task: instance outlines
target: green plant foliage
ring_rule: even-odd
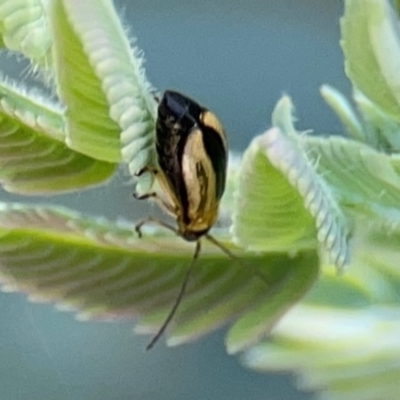
[[[98,161],[69,149],[64,142],[64,126],[60,108],[52,105],[30,95],[4,82],[0,82],[0,181],[5,189],[11,192],[34,195],[66,192],[83,188],[97,184],[111,177],[115,170],[115,164]]]
[[[400,39],[396,15],[388,0],[353,0],[345,2],[345,14],[341,21],[342,37],[342,47],[346,58],[345,67],[347,75],[358,88],[379,107],[398,121],[400,120],[400,83],[399,79],[400,57]]]
[[[55,58],[54,62],[56,75],[57,91],[61,99],[67,108],[65,114],[67,126],[67,142],[69,147],[86,155],[110,162],[116,162],[120,160],[119,129],[118,124],[109,117],[109,106],[105,94],[102,89],[102,84],[91,64],[87,53],[66,12],[64,2],[57,1],[51,3],[50,8],[51,12],[50,16]],[[87,22],[92,19],[86,17]]]
[[[14,204],[2,204],[0,208],[0,259],[3,288],[9,291],[16,290],[26,292],[33,301],[51,301],[60,303],[63,308],[80,312],[79,317],[84,319],[103,318],[123,318],[142,317],[136,331],[150,333],[157,331],[174,301],[193,253],[193,246],[172,235],[153,232],[140,239],[133,234],[134,228],[131,224],[113,224],[88,218],[64,209],[49,207],[32,207]],[[318,257],[314,251],[304,251],[293,257],[286,253],[270,254],[245,254],[238,251],[237,255],[253,268],[248,268],[240,262],[234,262],[212,246],[207,244],[203,250],[201,260],[192,275],[185,300],[174,321],[175,327],[170,334],[169,343],[175,345],[191,340],[233,320],[238,320],[228,335],[229,350],[238,351],[266,335],[275,321],[297,300],[303,296],[315,279],[318,272]]]
[[[400,43],[397,16],[388,0],[346,0],[345,15],[342,20],[342,47],[344,51],[346,71],[354,86],[354,100],[358,108],[357,114],[347,99],[334,89],[324,86],[321,93],[341,120],[352,139],[341,137],[315,137],[304,135],[300,137],[301,146],[315,167],[315,172],[323,177],[345,215],[353,221],[352,258],[346,275],[338,277],[325,269],[322,277],[301,304],[291,309],[273,330],[270,341],[255,346],[244,354],[243,362],[252,368],[262,371],[292,371],[297,375],[300,389],[318,391],[321,399],[394,400],[398,398],[400,365],[399,318],[400,285],[399,220],[399,122],[398,102],[400,71],[398,67],[398,54]]]
[[[348,135],[323,137],[297,132],[293,125],[293,105],[286,95],[278,103],[272,115],[272,128],[253,140],[243,155],[231,156],[226,191],[221,207],[221,219],[212,233],[239,257],[234,261],[206,242],[182,303],[168,333],[168,344],[176,345],[190,341],[217,328],[231,324],[225,341],[229,353],[242,352],[244,363],[261,371],[280,370],[296,371],[302,388],[319,390],[326,399],[397,399],[399,365],[400,237],[400,141],[399,137],[400,40],[396,13],[387,0],[346,0],[341,26],[346,71],[353,84],[355,106],[333,87],[323,86],[321,94],[341,120]],[[107,181],[120,161],[126,163],[132,176],[144,167],[157,167],[155,152],[155,125],[157,104],[151,84],[146,80],[141,53],[128,40],[111,0],[88,0],[30,1],[0,0],[0,45],[26,56],[54,87],[58,100],[48,99],[0,78],[0,182],[6,190],[26,194],[48,194],[76,190]],[[131,223],[89,218],[62,208],[0,203],[0,278],[4,291],[23,291],[34,301],[52,301],[62,309],[75,311],[80,319],[137,319],[136,333],[156,333],[174,302],[195,248],[175,235],[156,229],[147,229],[139,240]],[[137,179],[137,192],[144,193],[155,183],[154,174],[148,173]],[[337,269],[343,271],[346,265],[346,275],[337,277]],[[272,331],[271,340],[264,339]]]
[[[107,0],[89,1],[84,2],[68,1],[51,2],[50,13],[56,59],[56,70],[58,93],[67,106],[67,139],[70,147],[91,157],[112,162],[120,161],[121,155],[120,134],[123,129],[122,138],[128,137],[130,147],[125,150],[125,161],[129,162],[138,153],[145,151],[149,152],[153,145],[151,133],[154,129],[155,101],[149,92],[150,86],[145,79],[141,64],[141,59],[136,50],[136,58],[131,56],[129,43],[117,18],[111,2]],[[145,157],[142,165],[136,163],[136,171],[150,162]],[[103,27],[102,32],[98,30],[99,25]]]
[[[255,347],[243,357],[245,363],[260,371],[273,371],[292,370],[297,373],[299,386],[303,389],[321,391],[320,399],[382,399],[393,400],[398,398],[399,384],[399,350],[398,346],[399,324],[399,308],[381,306],[364,309],[335,309],[331,307],[320,307],[300,305],[286,315],[274,334],[272,341]]]
[[[326,272],[302,303],[289,311],[273,331],[271,340],[254,347],[243,356],[244,363],[260,371],[275,371],[290,370],[296,373],[300,387],[305,390],[321,391],[321,399],[398,399],[399,381],[400,349],[398,337],[400,326],[399,292],[400,276],[398,268],[400,257],[398,250],[399,238],[398,230],[388,234],[385,229],[366,229],[365,224],[360,224],[354,246],[352,267],[345,276],[338,277]]]
[[[322,176],[318,175],[303,149],[299,145],[299,137],[292,124],[292,106],[289,98],[285,97],[278,104],[273,114],[273,128],[255,139],[245,153],[240,171],[236,207],[233,219],[233,234],[239,244],[253,250],[267,249],[271,251],[281,250],[294,252],[302,248],[316,248],[316,241],[321,242],[330,255],[332,262],[342,268],[348,261],[349,255],[348,243],[349,231],[346,220]]]
[[[369,139],[369,143],[383,151],[389,153],[398,153],[400,149],[400,139],[398,133],[400,127],[399,123],[384,112],[359,91],[357,89],[354,94],[354,99],[363,117],[365,134]]]
[[[332,86],[327,85],[323,85],[320,90],[321,94],[330,107],[334,110],[346,129],[349,136],[356,140],[363,142],[367,141],[367,138],[365,136],[363,127],[350,102],[345,96]]]
[[[377,151],[366,145],[340,137],[333,137],[328,138],[314,137],[303,138],[304,146],[308,149],[309,158],[318,161],[317,169],[329,184],[336,197],[346,209],[354,211],[361,215],[373,216],[378,220],[394,224],[399,222],[397,215],[400,198],[400,178],[394,163],[397,158]]]
[[[11,85],[2,84],[2,100],[4,120],[13,126],[3,125],[4,172],[13,166],[9,161],[15,157],[26,176],[9,173],[4,183],[5,189],[29,193],[77,189],[107,178],[122,154],[132,173],[154,162],[154,131],[155,101],[144,75],[141,57],[136,49],[131,50],[110,1],[80,2],[66,0],[49,3],[46,16],[49,22],[54,58],[54,74],[60,105],[39,98],[31,92],[24,92]],[[153,332],[158,329],[175,298],[194,249],[179,238],[151,232],[142,241],[135,237],[132,225],[120,225],[90,219],[64,210],[7,204],[1,206],[0,246],[3,251],[0,270],[5,290],[19,290],[28,293],[31,299],[55,302],[80,313],[81,318],[141,317],[137,331]],[[234,262],[215,249],[205,246],[199,265],[191,278],[188,292],[175,320],[175,327],[170,336],[170,343],[177,344],[190,340],[231,321],[236,321],[227,339],[230,352],[238,351],[261,339],[285,311],[305,294],[316,278],[320,260],[315,249],[305,249],[294,255],[286,251],[266,253],[245,253],[238,247],[237,252],[240,261]],[[228,197],[236,190],[231,172],[228,182]],[[72,177],[65,165],[78,170],[83,177]],[[85,177],[85,167],[79,159],[87,161],[93,168]],[[229,221],[233,202],[224,200],[230,205],[225,212]],[[226,235],[226,228],[218,230],[221,241]],[[90,19],[81,17],[90,14]],[[226,245],[232,246],[227,238]]]
[[[44,8],[44,4],[42,0],[0,0],[0,33],[1,35],[0,44],[10,50],[20,52],[37,64],[44,67],[48,66],[51,62],[51,49],[52,43],[48,28],[48,22]]]

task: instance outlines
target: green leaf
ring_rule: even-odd
[[[356,254],[355,262],[358,269],[359,280],[362,281],[364,287],[368,287],[374,294],[375,303],[389,303],[398,305],[400,301],[400,255],[399,250],[400,238],[399,227],[393,227],[389,229],[385,226],[376,225],[372,228],[369,223],[369,227],[364,224],[360,225],[357,229]]]
[[[62,308],[78,311],[80,318],[126,318],[141,317],[138,332],[153,332],[157,330],[172,306],[193,253],[193,246],[176,236],[153,230],[146,231],[142,239],[135,237],[132,225],[126,223],[112,224],[103,220],[90,219],[63,209],[57,208],[2,204],[0,211],[0,276],[6,291],[22,291],[28,294],[32,300],[58,302]],[[305,291],[314,281],[318,272],[318,258],[315,251],[304,251],[293,257],[285,254],[273,253],[264,255],[234,250],[240,261],[236,262],[228,258],[217,249],[205,242],[201,256],[190,278],[188,289],[174,322],[169,344],[177,344],[191,340],[230,321],[238,320],[238,325],[234,326],[229,341],[237,350],[266,334],[273,324]],[[239,343],[237,336],[241,320],[248,328],[257,315],[257,338],[253,329],[248,335],[241,329]],[[255,276],[254,269],[260,273]]]
[[[243,361],[250,367],[259,371],[294,371],[299,378],[299,385],[301,389],[309,391],[321,391],[321,399],[356,400],[397,399],[400,386],[398,378],[400,371],[400,344],[398,338],[400,327],[399,321],[400,309],[393,307],[376,307],[353,309],[344,309],[301,305],[288,312],[274,330],[271,342],[258,345],[245,354]]]
[[[332,269],[324,268],[322,277],[308,294],[304,297],[304,303],[311,305],[322,306],[328,308],[332,308],[355,309],[370,306],[377,298],[376,290],[378,285],[378,279],[373,282],[367,282],[364,276],[370,273],[371,279],[378,278],[378,273],[373,274],[370,270],[365,268],[365,263],[357,267],[358,260],[354,260],[355,256],[353,256],[353,261],[349,269],[352,272],[341,275],[339,279],[336,271]],[[360,273],[357,275],[354,273],[356,270]]]
[[[0,25],[1,45],[6,47],[10,50],[21,52],[23,54],[36,64],[43,66],[49,66],[51,57],[51,37],[49,34],[48,22],[45,14],[44,3],[40,0],[0,0]]]
[[[354,94],[354,99],[356,102],[359,110],[363,117],[366,133],[369,138],[369,145],[385,152],[400,152],[400,137],[399,132],[400,128],[400,124],[387,114],[385,113],[360,92],[356,90]]]
[[[46,194],[64,192],[84,188],[98,184],[111,177],[116,168],[115,164],[106,163],[95,160],[71,150],[63,143],[64,137],[64,125],[59,107],[20,90],[4,82],[0,82],[0,181],[7,191],[25,194]]]
[[[315,251],[307,251],[279,261],[280,266],[286,265],[285,275],[280,280],[281,285],[277,283],[267,291],[265,293],[265,300],[241,318],[230,330],[227,337],[227,347],[229,353],[235,353],[244,349],[257,342],[265,336],[281,316],[296,302],[301,299],[310,288],[317,276],[319,262],[318,257]]]
[[[221,200],[219,214],[218,223],[226,227],[231,226],[232,222],[232,216],[234,212],[235,208],[237,187],[238,182],[240,173],[240,168],[242,160],[242,154],[229,151],[227,174],[224,194]]]
[[[305,209],[303,199],[290,184],[280,170],[275,167],[269,159],[267,151],[272,147],[274,141],[278,141],[283,135],[277,129],[273,129],[254,139],[244,154],[239,172],[239,179],[236,198],[236,205],[233,216],[233,234],[239,245],[257,251],[291,251],[307,247],[311,249],[314,245],[315,231],[313,219]]]
[[[122,158],[128,165],[132,175],[146,167],[155,167],[157,163],[155,152],[155,126],[157,103],[153,94],[154,90],[145,75],[143,64],[143,55],[137,47],[131,47],[111,0],[93,0],[82,2],[74,0],[65,0],[65,4],[68,15],[85,48],[92,66],[100,79],[110,107],[110,116],[119,126],[121,130],[120,138],[122,145]],[[153,174],[147,174],[137,178],[136,192],[147,191],[153,180]],[[98,24],[102,27],[101,38],[99,37]],[[91,13],[90,21],[83,16]]]
[[[154,127],[156,103],[150,92],[151,88],[145,78],[142,66],[142,59],[137,49],[131,49],[111,1],[107,0],[85,1],[64,0],[52,3],[51,14],[52,28],[56,52],[57,82],[60,96],[67,106],[67,119],[68,125],[67,142],[70,147],[94,158],[114,162],[120,160],[121,156],[120,136],[122,131],[123,159],[130,164],[130,169],[134,172],[154,162]]]
[[[101,85],[102,84],[90,62],[84,46],[66,13],[64,1],[50,2],[50,13],[51,31],[54,43],[54,49],[57,91],[60,98],[67,107],[66,113],[67,129],[67,143],[69,147],[88,156],[110,162],[118,162],[120,158],[120,148],[119,141],[120,127],[109,117],[109,105]],[[94,17],[93,12],[84,14],[87,21]]]
[[[398,156],[381,153],[370,147],[361,143],[339,137],[331,137],[327,138],[303,136],[302,141],[310,160],[315,163],[318,172],[329,185],[341,205],[361,216],[374,217],[379,220],[392,224],[400,223],[398,208],[400,201],[400,164]]]
[[[62,114],[62,109],[61,105],[46,98],[37,91],[31,90],[25,90],[22,86],[18,86],[16,82],[11,82],[5,78],[0,78],[0,105],[3,112],[36,130],[40,130],[42,133],[50,138],[61,142],[65,142],[65,126]]]
[[[277,104],[273,117],[274,128],[254,139],[248,150],[244,154],[240,171],[236,204],[233,220],[233,235],[240,245],[253,250],[294,252],[302,248],[315,248],[317,239],[327,250],[334,264],[341,268],[348,260],[348,244],[349,230],[346,220],[323,177],[316,173],[313,164],[309,162],[307,155],[299,145],[298,136],[292,124],[291,110],[292,106],[289,98],[285,97]]]
[[[366,142],[367,140],[366,136],[363,130],[363,127],[356,114],[351,104],[343,94],[333,87],[328,85],[323,85],[320,90],[322,96],[327,103],[337,115],[346,129],[349,135],[354,139],[362,142]]]
[[[387,113],[400,122],[400,37],[397,17],[388,0],[346,0],[345,5],[345,14],[341,21],[342,39],[341,43],[345,56],[345,69],[348,76],[356,87]]]
[[[400,310],[399,306],[400,280],[399,264],[400,258],[398,250],[400,239],[399,231],[388,232],[384,227],[360,222],[355,231],[355,240],[351,265],[346,274],[339,277],[330,271],[324,271],[321,278],[298,306],[292,308],[273,329],[270,341],[258,344],[244,354],[243,360],[245,364],[260,371],[290,371],[296,374],[301,389],[321,392],[320,398],[351,400],[397,399],[400,386],[398,378],[400,371]]]

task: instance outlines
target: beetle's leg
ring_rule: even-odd
[[[155,175],[158,174],[159,171],[155,168],[153,167],[146,166],[142,168],[134,173],[135,178],[136,177],[139,177],[144,174],[144,173],[149,172]]]
[[[152,223],[159,225],[177,234],[178,235],[179,234],[177,229],[173,226],[159,219],[152,217],[148,217],[138,222],[135,226],[135,230],[140,238],[142,237],[142,233],[141,229],[145,224]]]
[[[145,200],[151,198],[158,198],[158,195],[154,192],[150,193],[146,193],[142,195],[138,195],[135,191],[133,194],[133,197],[137,200]]]
[[[133,193],[133,197],[138,200],[145,200],[151,198],[155,199],[170,213],[174,215],[176,214],[176,208],[172,206],[168,203],[162,199],[160,197],[157,193],[153,192],[149,193],[148,193],[141,195],[136,194],[138,193]]]
[[[147,172],[153,173],[155,176],[158,172],[158,170],[147,166],[139,170],[133,174],[137,177],[139,177],[142,175]],[[158,197],[156,193],[152,192],[153,193],[147,193],[142,195],[138,195],[135,191],[135,193],[133,193],[133,197],[138,200],[145,200],[151,198],[156,198]]]

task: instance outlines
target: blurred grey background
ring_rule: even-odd
[[[145,52],[148,77],[157,89],[175,88],[196,99],[216,112],[225,124],[233,150],[244,150],[251,139],[269,126],[271,110],[282,93],[290,94],[295,102],[299,129],[312,129],[317,133],[339,133],[341,125],[322,100],[318,91],[321,84],[330,83],[349,94],[349,85],[343,73],[342,54],[339,45],[339,21],[343,5],[341,0],[219,0],[188,1],[180,0],[117,0],[117,7],[132,35],[138,38],[137,44]],[[192,399],[245,400],[311,399],[313,394],[297,392],[289,375],[262,375],[241,367],[238,357],[229,357],[224,351],[222,330],[191,345],[167,350],[162,342],[147,354],[144,349],[149,339],[135,336],[131,332],[132,324],[83,323],[75,321],[72,315],[56,311],[51,305],[29,304],[23,295],[0,293],[0,400],[183,400]],[[29,199],[0,192],[1,201],[30,201],[60,204],[95,215],[104,215],[112,219],[121,216],[133,219],[148,211],[130,197],[133,190],[124,174],[120,173],[110,184],[90,191],[51,198]],[[5,74],[16,77],[26,67],[20,62],[16,68],[15,58],[2,56],[0,68]]]

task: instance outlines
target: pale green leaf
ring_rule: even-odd
[[[269,143],[282,135],[277,129],[273,129],[254,139],[244,154],[239,172],[239,177],[236,198],[236,205],[233,216],[233,235],[240,245],[255,251],[292,251],[307,247],[312,248],[314,244],[315,232],[314,223],[311,216],[304,208],[304,201],[287,180],[285,176],[269,160],[267,152]]]
[[[328,85],[323,85],[320,90],[321,94],[326,102],[333,110],[337,115],[346,129],[349,135],[353,138],[362,142],[366,142],[367,140],[366,136],[363,130],[363,127],[356,114],[352,106],[345,96],[335,88]]]
[[[91,157],[110,162],[118,162],[120,158],[120,146],[119,139],[120,129],[116,122],[109,117],[109,105],[102,87],[102,83],[91,64],[82,41],[78,36],[66,12],[64,1],[51,1],[49,17],[54,46],[54,64],[56,75],[57,93],[66,106],[67,138],[67,143],[69,147]],[[94,16],[91,11],[83,16],[87,21],[92,20]]]
[[[400,124],[379,108],[360,92],[355,89],[354,99],[363,117],[366,134],[369,139],[367,143],[374,147],[385,152],[400,152]]]
[[[346,73],[357,88],[361,90],[364,94],[391,116],[400,122],[400,37],[397,17],[392,9],[388,0],[345,0],[345,14],[341,21],[342,39],[341,43],[345,56],[345,65]]]
[[[399,224],[400,218],[398,206],[400,202],[400,164],[398,156],[385,154],[361,143],[339,137],[331,137],[327,138],[304,136],[302,139],[303,145],[307,151],[309,159],[313,160],[319,173],[329,185],[339,202],[350,210],[354,211],[362,215],[373,216],[391,224]]]
[[[256,306],[239,320],[230,330],[226,339],[228,352],[235,353],[244,349],[257,342],[261,339],[268,333],[279,318],[292,306],[294,298],[301,299],[310,288],[313,281],[310,277],[316,277],[319,262],[316,252],[309,251],[300,253],[295,256],[280,260],[279,264],[282,266],[287,263],[285,276],[280,280],[281,285],[276,284],[265,293],[266,297],[264,302]],[[264,316],[270,316],[266,319]]]
[[[371,400],[381,399],[394,400],[398,398],[400,365],[400,310],[398,306],[400,289],[399,255],[398,248],[400,240],[398,230],[388,233],[384,227],[373,226],[360,223],[355,232],[355,240],[352,261],[347,273],[340,277],[327,270],[311,291],[299,305],[291,309],[273,329],[270,341],[259,344],[245,353],[243,360],[249,366],[260,371],[291,371],[297,375],[300,389],[320,392],[320,398],[327,399],[356,400],[360,399]]]
[[[370,306],[376,300],[379,295],[375,292],[378,285],[378,279],[372,282],[367,282],[364,276],[372,272],[364,268],[365,264],[359,266],[358,270],[359,274],[355,274],[357,260],[354,260],[349,267],[350,273],[347,271],[338,278],[337,271],[332,268],[324,267],[322,279],[319,279],[317,284],[313,288],[304,298],[304,302],[308,304],[333,308],[334,307],[346,309],[347,308],[357,308]],[[377,277],[380,274],[371,274],[371,280]]]
[[[118,161],[121,157],[121,139],[123,160],[128,163],[132,174],[147,166],[155,165],[154,138],[156,102],[151,93],[151,87],[145,77],[142,65],[142,57],[136,48],[131,49],[127,38],[110,0],[88,0],[84,2],[75,0],[65,0],[53,4],[51,16],[57,59],[57,73],[60,96],[67,105],[67,119],[68,123],[67,142],[69,146],[90,156],[108,161]]]
[[[240,172],[240,168],[242,159],[242,154],[239,153],[229,152],[227,174],[226,180],[226,184],[224,194],[221,200],[219,214],[218,223],[225,226],[230,226],[232,223],[232,216],[234,212],[236,200],[235,200]]]
[[[64,126],[60,108],[56,105],[44,101],[40,98],[19,90],[4,82],[0,82],[0,182],[7,191],[28,194],[46,194],[64,192],[80,189],[100,183],[111,177],[116,168],[115,164],[98,161],[71,150],[63,143],[64,137]]]
[[[20,52],[36,64],[43,66],[50,64],[51,52],[51,37],[49,33],[48,23],[45,11],[45,2],[41,0],[0,0],[0,26],[1,44],[7,48],[7,49]]]
[[[38,92],[31,90],[25,90],[22,86],[8,80],[0,77],[0,102],[1,112],[17,120],[35,130],[39,131],[50,138],[61,142],[65,142],[65,126],[63,118],[63,111],[61,105],[46,98]]]
[[[372,306],[368,308],[343,309],[306,305],[300,305],[288,312],[273,331],[271,342],[259,345],[247,352],[243,361],[252,368],[262,371],[294,371],[299,378],[299,387],[305,390],[322,391],[320,398],[325,399],[358,400],[374,400],[378,399],[397,400],[400,387],[399,375],[400,371],[400,325],[399,321],[400,313],[399,308],[384,306]]]
[[[152,167],[156,166],[155,145],[155,121],[157,104],[153,94],[153,90],[145,75],[143,64],[143,56],[137,47],[131,47],[113,6],[112,0],[93,0],[82,2],[78,0],[63,0],[71,21],[82,42],[91,64],[102,83],[102,88],[105,93],[110,106],[110,116],[121,127],[122,158],[129,165],[129,169],[132,175],[145,167]],[[137,192],[146,190],[145,186],[152,184],[153,174],[138,178]],[[83,16],[92,14],[89,20]],[[102,27],[100,36],[98,25]]]
[[[306,153],[299,145],[299,140],[292,123],[290,98],[284,97],[277,105],[273,115],[273,123],[275,127],[255,139],[244,154],[240,171],[235,211],[233,217],[233,233],[236,241],[245,247],[253,250],[274,251],[278,250],[293,252],[301,248],[314,248],[318,240],[328,252],[334,265],[341,267],[348,262],[349,252],[348,244],[349,232],[347,222],[323,176],[316,173],[313,162],[309,160]]]
[[[146,230],[142,239],[136,237],[132,224],[124,223],[112,224],[103,220],[90,219],[64,209],[3,204],[0,209],[0,273],[4,291],[18,290],[27,293],[32,300],[57,302],[61,308],[78,311],[80,318],[123,318],[143,317],[137,330],[143,332],[153,332],[157,330],[172,306],[193,253],[193,245],[176,236],[162,232]],[[177,315],[173,322],[170,343],[177,344],[191,340],[230,321],[246,321],[258,314],[257,321],[263,325],[263,331],[258,332],[258,337],[267,334],[273,322],[296,301],[313,282],[318,272],[318,258],[315,251],[299,253],[295,258],[285,254],[273,253],[265,255],[234,250],[240,261],[229,259],[218,249],[204,242],[201,256],[190,279],[188,289]],[[241,346],[256,339],[253,331],[247,339],[246,332],[241,332]],[[293,277],[298,277],[299,282],[294,285]],[[254,275],[254,268],[260,274]]]
[[[400,230],[398,226],[394,226],[390,229],[385,225],[373,224],[359,223],[355,244],[355,268],[357,268],[358,278],[366,288],[373,290],[376,302],[381,302],[394,304],[398,305],[400,301],[400,254],[399,250],[400,240]]]

